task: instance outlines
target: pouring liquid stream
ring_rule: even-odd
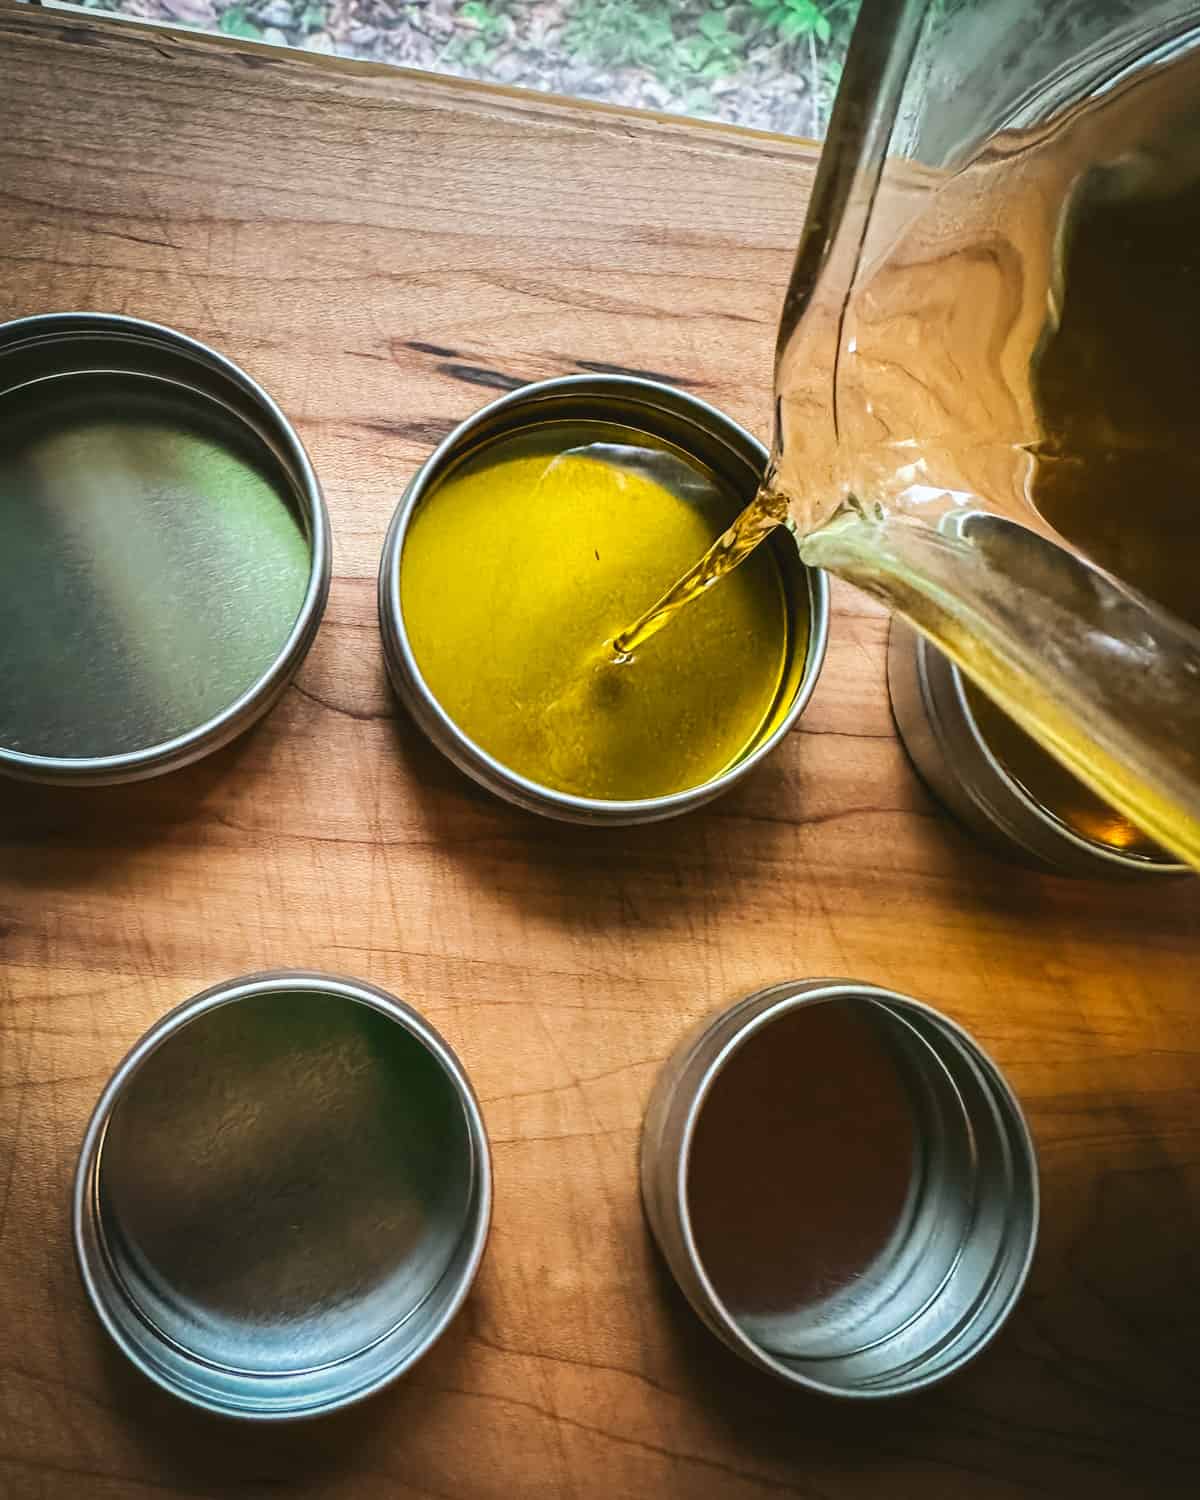
[[[612,654],[618,663],[631,661],[636,651],[674,619],[682,610],[735,569],[779,526],[787,523],[789,516],[787,496],[764,485],[751,502],[691,569],[653,606],[613,640]]]
[[[923,632],[1003,709],[1083,782],[1167,849],[1200,870],[1200,480],[1194,359],[1200,344],[1200,53],[1140,70],[1035,129],[1001,132],[964,168],[923,179],[910,165],[873,200],[876,246],[847,273],[813,277],[797,298],[794,279],[777,359],[777,422],[771,464],[761,492],[699,562],[611,644],[614,662],[627,662],[782,524],[795,532],[803,559],[866,590]],[[970,510],[1002,519],[963,538],[947,522]],[[908,206],[888,239],[889,193]]]

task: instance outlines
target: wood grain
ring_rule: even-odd
[[[838,587],[830,653],[813,705],[785,747],[736,794],[672,826],[600,833],[537,822],[477,792],[427,747],[390,701],[381,667],[372,581],[387,519],[408,475],[447,427],[508,383],[579,369],[629,367],[662,373],[764,430],[773,330],[814,160],[804,145],[5,5],[0,5],[0,317],[76,307],[133,312],[210,340],[257,375],[296,422],[324,481],[334,522],[336,575],[326,623],[296,686],[262,726],[205,764],[147,785],[74,793],[0,787],[0,1494],[7,1500],[301,1495],[342,1500],[695,1497],[919,1500],[1190,1495],[1200,1454],[1200,1012],[1196,884],[1109,886],[1036,876],[985,855],[935,809],[894,739],[884,685],[885,620],[875,606]],[[68,1185],[87,1113],[118,1057],[162,1011],[208,983],[273,964],[332,968],[369,978],[415,1002],[457,1047],[481,1094],[495,1152],[497,1209],[489,1257],[463,1317],[409,1379],[344,1417],[261,1434],[197,1416],[148,1387],[106,1344],[78,1287],[67,1231]],[[653,1074],[689,1022],[763,982],[828,972],[872,979],[924,997],[968,1026],[1007,1070],[1028,1107],[1042,1156],[1046,1221],[1031,1288],[1005,1334],[973,1369],[926,1398],[864,1412],[803,1399],[743,1369],[691,1317],[657,1265],[641,1221],[634,1173],[639,1122]]]

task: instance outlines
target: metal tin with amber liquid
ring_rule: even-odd
[[[962,826],[994,848],[1028,865],[1060,874],[1095,878],[1163,876],[1191,873],[1188,867],[1151,841],[1056,762],[972,683],[946,655],[900,618],[892,618],[887,659],[888,686],[895,723],[911,761],[933,793]],[[942,526],[952,536],[969,537],[982,528],[1001,533],[1014,546],[1053,553],[1055,567],[1086,580],[1091,566],[1024,527],[1002,518],[973,511],[950,514]]]

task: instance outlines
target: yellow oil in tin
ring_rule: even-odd
[[[604,423],[560,422],[500,439],[460,464],[421,501],[410,524],[400,563],[401,608],[415,660],[429,690],[463,733],[510,770],[551,789],[588,798],[621,801],[658,797],[702,786],[739,761],[786,713],[791,664],[804,660],[807,619],[789,607],[773,549],[761,548],[719,588],[693,604],[687,631],[665,632],[652,649],[615,662],[603,645],[642,611],[720,534],[744,502],[692,462],[641,434]],[[693,488],[664,483],[653,471],[597,456],[647,450],[661,448],[674,473],[686,462],[697,482]]]

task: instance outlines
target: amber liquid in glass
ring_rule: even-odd
[[[758,498],[722,540],[649,611],[617,637],[618,646],[657,632],[752,550],[730,542],[760,538],[785,521],[797,532],[804,559],[867,589],[913,622],[1102,800],[1121,809],[1122,840],[1141,827],[1200,867],[1200,688],[1189,690],[1200,639],[1175,624],[1200,625],[1200,458],[1195,363],[1200,344],[1200,56],[1139,72],[1034,130],[996,135],[974,162],[928,187],[928,205],[868,269],[843,312],[834,364],[818,338],[829,313],[813,302],[781,348],[777,379],[780,414],[771,470]],[[1127,641],[1109,603],[1097,602],[1095,619],[1078,614],[1079,602],[1021,598],[1023,583],[964,542],[933,541],[928,522],[956,505],[992,511],[1054,536],[1173,614],[1160,635]],[[1158,724],[1141,720],[1137,682],[1172,667],[1158,697],[1170,710]],[[1142,744],[1168,757],[1167,776],[1142,773]],[[1109,737],[1090,720],[1093,703],[1106,712]],[[1130,645],[1142,653],[1145,672],[1131,665]]]

